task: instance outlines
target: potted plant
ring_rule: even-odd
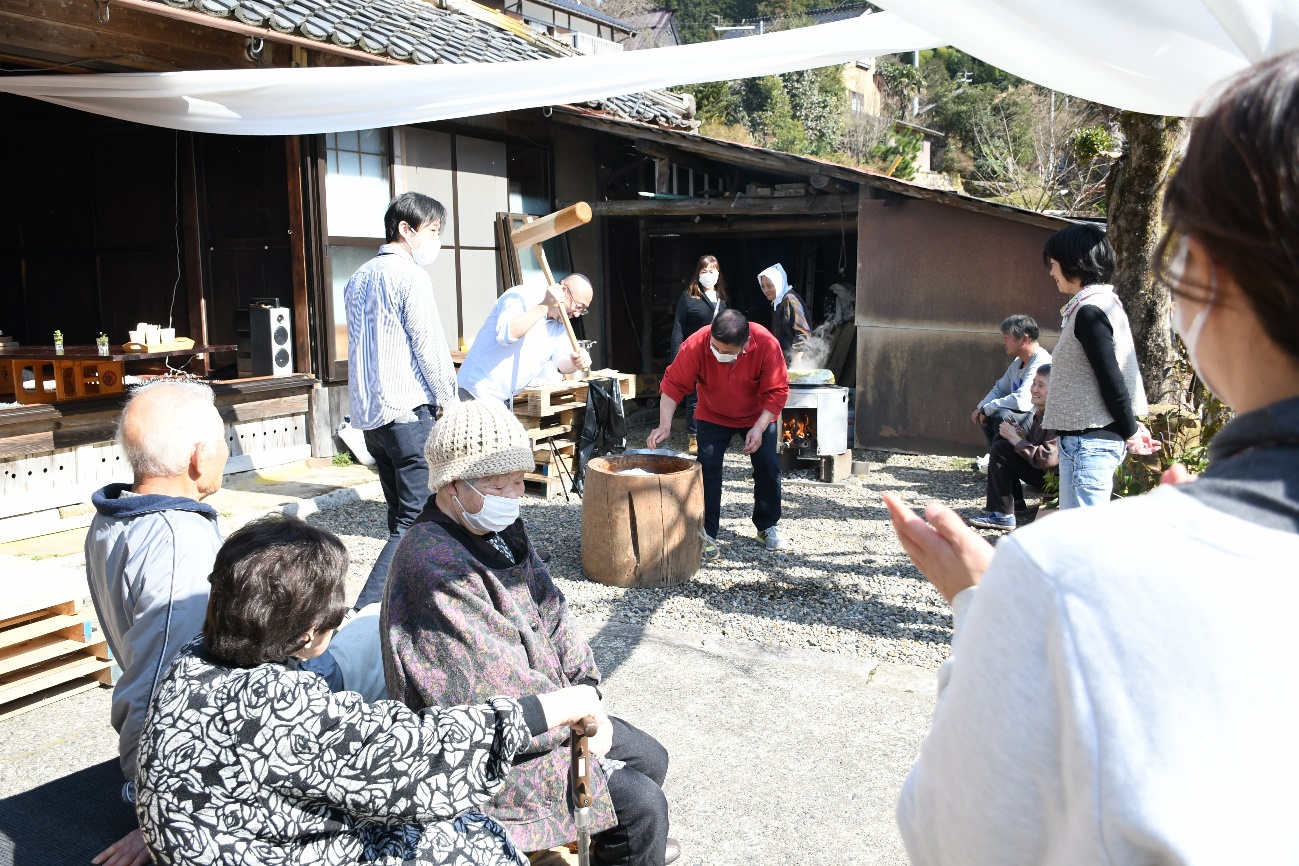
[[[108,336],[103,332],[101,332],[96,339],[96,344],[99,356],[105,356],[109,355],[110,347],[110,341]]]
[[[53,333],[54,346],[56,354],[63,354],[64,350],[64,342],[61,330],[56,329]]]

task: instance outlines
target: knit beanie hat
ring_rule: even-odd
[[[530,441],[523,426],[500,401],[489,399],[451,403],[433,427],[424,450],[429,469],[429,488],[433,492],[456,479],[472,479],[518,471],[532,471],[535,463]]]

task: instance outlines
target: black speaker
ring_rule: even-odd
[[[236,310],[235,327],[236,332],[238,375],[242,377],[265,376],[285,376],[293,373],[290,312],[287,308],[271,305],[255,303],[248,308]]]

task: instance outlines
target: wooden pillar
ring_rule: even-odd
[[[307,274],[302,164],[299,136],[285,136],[287,190],[289,223],[289,240],[293,313],[295,371],[301,373],[314,373],[311,352],[309,303],[310,297]]]
[[[198,170],[195,133],[181,133],[183,145],[180,172],[181,197],[186,289],[188,298],[189,320],[189,335],[197,344],[204,345],[208,343],[207,314],[203,275],[204,256],[201,240],[200,210],[198,189],[200,176]],[[211,357],[206,355],[197,363],[199,368],[196,372],[205,376],[211,371]]]
[[[650,258],[650,243],[644,219],[638,221],[641,272],[640,285],[641,320],[640,327],[640,348],[642,359],[641,373],[648,374],[653,373],[652,336],[653,319],[651,306],[652,298],[652,272]]]

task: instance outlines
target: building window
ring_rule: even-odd
[[[414,127],[331,134],[324,137],[325,171],[325,211],[329,237],[329,302],[327,306],[329,373],[334,381],[347,378],[346,312],[342,293],[352,274],[375,254],[384,240],[383,216],[393,195],[408,191],[430,194],[445,206],[448,217],[442,233],[442,253],[427,269],[433,284],[435,301],[449,350],[470,344],[503,287],[498,268],[497,214],[514,211],[547,214],[551,209],[549,151],[534,146],[483,139]]]
[[[325,141],[327,160],[326,189],[326,209],[328,232],[331,237],[383,237],[383,215],[391,198],[389,133],[385,128],[326,134]]]

